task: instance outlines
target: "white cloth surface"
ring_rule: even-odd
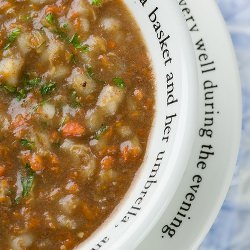
[[[216,221],[210,231],[206,238],[198,250],[250,250],[250,0],[217,0],[222,13],[224,17],[231,35],[236,53],[240,72],[243,101],[243,120],[242,129],[240,150],[236,167],[232,183],[226,199]]]

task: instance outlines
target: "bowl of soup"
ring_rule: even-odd
[[[0,1],[0,189],[0,235],[1,249],[83,249],[134,249],[157,221],[171,200],[185,170],[193,143],[196,124],[197,96],[197,83],[194,57],[191,43],[185,23],[175,1],[119,0],[35,0],[23,1]]]

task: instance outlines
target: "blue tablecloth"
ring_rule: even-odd
[[[200,248],[200,250],[250,250],[250,0],[217,0],[220,8],[225,19],[233,41],[237,57],[241,77],[243,100],[243,115],[242,136],[240,150],[233,180],[227,197],[216,221]]]

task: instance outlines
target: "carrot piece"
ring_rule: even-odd
[[[87,203],[83,203],[82,207],[82,211],[84,216],[87,220],[91,220],[91,221],[95,219],[95,217],[96,217],[94,212],[92,211],[94,210],[91,210]]]
[[[26,123],[24,116],[22,114],[18,114],[20,115],[17,115],[12,123],[12,127],[15,129],[25,124],[25,121]]]
[[[108,170],[112,168],[113,166],[115,161],[113,157],[111,156],[105,156],[101,161],[101,168],[104,170]]]
[[[60,136],[58,132],[56,131],[52,131],[51,135],[50,140],[52,143],[58,143],[60,139]]]
[[[30,159],[29,161],[30,165],[30,166],[32,169],[32,170],[36,171],[40,171],[44,169],[42,158],[41,156],[34,153]]]
[[[0,165],[0,177],[4,176],[5,172],[6,169],[4,165]]]
[[[68,122],[63,126],[61,130],[62,130],[62,133],[64,137],[68,137],[72,136],[75,137],[79,137],[85,135],[86,131],[86,129],[81,125],[77,122],[71,121]]]
[[[50,7],[49,5],[45,11],[45,14],[48,15],[49,13],[58,14],[58,15],[62,14],[62,8],[59,7],[55,5],[50,5]]]
[[[139,147],[129,148],[129,146],[125,146],[121,151],[121,156],[124,162],[126,162],[136,159],[141,153],[141,149]]]
[[[107,43],[107,45],[109,49],[113,49],[116,48],[117,45],[115,41],[111,40],[110,39]]]
[[[77,12],[73,12],[69,18],[71,19],[75,19],[79,17],[81,15]]]

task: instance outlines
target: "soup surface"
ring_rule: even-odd
[[[0,0],[0,250],[19,249],[72,249],[83,241],[101,225],[121,200],[128,189],[143,159],[154,113],[154,80],[146,49],[138,27],[122,1],[118,0],[111,1],[101,0]]]

